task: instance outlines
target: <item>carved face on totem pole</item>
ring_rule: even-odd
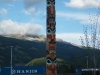
[[[55,32],[56,32],[55,25],[56,25],[55,18],[55,0],[47,0],[47,36],[46,49],[46,74],[49,75],[57,75],[56,70],[56,45]]]
[[[54,58],[47,57],[46,61],[47,65],[46,67],[47,69],[47,74],[50,75],[56,75],[56,57]]]

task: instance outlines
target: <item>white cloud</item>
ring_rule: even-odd
[[[87,14],[81,13],[77,13],[73,12],[75,13],[71,12],[57,12],[56,15],[57,13],[57,17],[59,17],[65,19],[63,18],[68,19],[69,19],[73,20],[71,19],[78,20],[82,23],[84,23],[88,21],[89,19],[89,15]]]
[[[57,38],[59,38],[65,41],[76,45],[84,45],[84,46],[87,46],[87,44],[88,44],[89,46],[93,47],[93,41],[91,40],[92,36],[90,34],[87,34],[87,40],[85,39],[86,38],[86,35],[84,33],[58,33],[56,35]],[[96,44],[97,44],[97,40],[96,40]],[[83,41],[83,44],[82,44],[82,41]],[[98,37],[98,34],[97,34]],[[81,40],[81,39],[83,39]],[[97,39],[98,39],[98,38]],[[88,43],[87,43],[88,42]],[[97,45],[96,46],[97,46]]]
[[[23,0],[24,2],[25,8],[28,8],[34,5],[36,5],[41,3],[45,1],[46,0]],[[39,6],[40,6],[41,5],[39,5]]]
[[[81,33],[58,33],[57,32],[56,37],[68,42],[79,45],[81,45],[80,36],[84,35]]]
[[[79,21],[83,26],[83,24],[86,25],[91,25],[92,24],[93,26],[94,23],[98,23],[99,26],[100,24],[100,13],[99,15],[95,14],[90,14],[90,15],[85,13],[73,12],[58,12],[60,11],[56,12],[57,16],[57,18],[58,18],[66,20],[75,20]],[[97,19],[98,17],[98,21]]]
[[[81,8],[79,9],[84,8],[89,8],[98,7],[100,4],[99,5],[100,1],[100,0],[70,0],[70,2],[64,2],[66,6],[76,8]]]
[[[17,1],[15,0],[0,0],[0,4],[5,3],[9,3]]]
[[[45,5],[44,2],[47,2],[45,0],[23,0],[23,4],[24,4],[25,10],[24,11],[25,14],[31,14],[34,15],[34,14],[38,14],[41,13],[41,11],[43,11],[43,10],[41,10],[42,9],[45,8]],[[41,11],[38,11],[38,10],[41,10]],[[45,9],[44,9],[45,10]]]
[[[36,14],[36,9],[34,8],[30,8],[23,11],[25,12],[23,13],[28,14],[32,14],[32,15]]]
[[[15,5],[9,4],[7,5],[13,7]]]
[[[41,32],[43,29],[42,25],[30,23],[21,23],[15,22],[9,19],[10,20],[4,20],[0,22],[0,34],[3,35],[16,34],[35,34]]]
[[[5,15],[8,13],[6,9],[2,8],[1,10],[0,8],[0,14]]]

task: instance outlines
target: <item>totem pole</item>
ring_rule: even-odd
[[[46,32],[47,30],[47,35],[46,38],[47,36],[46,43],[46,75],[57,75],[56,66],[57,65],[56,58],[56,39],[55,35],[56,29],[55,13],[55,0],[47,0],[47,25],[46,23],[47,27],[46,30],[47,28]]]

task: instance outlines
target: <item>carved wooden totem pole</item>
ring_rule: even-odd
[[[55,13],[55,0],[47,0],[47,21],[46,26],[47,24],[46,28],[47,26],[46,30],[47,28],[46,32],[47,30],[47,35],[46,38],[47,36],[46,43],[46,75],[57,75],[56,66],[57,65],[56,58],[56,38],[55,34],[56,30],[56,26]]]

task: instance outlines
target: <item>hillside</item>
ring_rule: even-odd
[[[68,63],[65,61],[61,59],[57,58],[57,72],[60,73],[65,73],[68,72],[66,73],[74,72],[74,68]],[[44,57],[40,57],[42,58],[38,58],[34,59],[25,65],[26,66],[46,66],[46,62],[45,64],[46,58]],[[66,72],[66,70],[67,70],[67,71]]]
[[[26,36],[22,36],[24,37],[22,38],[19,37],[20,38],[15,38],[15,36],[11,38],[11,35],[10,37],[6,36],[7,37],[0,36],[0,66],[10,66],[10,54],[11,46],[13,46],[13,66],[17,66],[21,65],[21,66],[26,64],[32,60],[36,58],[45,57],[46,55],[45,56],[46,52],[46,48],[45,39],[44,37],[41,38],[44,38],[44,42],[43,40],[41,41],[36,39],[40,39],[40,38],[39,34],[38,36],[34,36],[34,38],[32,35],[31,37],[28,35]],[[63,59],[68,62],[76,66],[81,67],[79,66],[86,67],[86,59],[87,61],[86,57],[85,50],[82,48],[71,44],[67,42],[61,40],[57,40],[57,50],[56,48],[57,52],[57,58],[59,58]],[[34,40],[24,39],[23,38],[27,38],[28,37],[32,38]],[[98,51],[98,55],[100,55],[100,51]],[[35,38],[35,41],[34,39]]]

